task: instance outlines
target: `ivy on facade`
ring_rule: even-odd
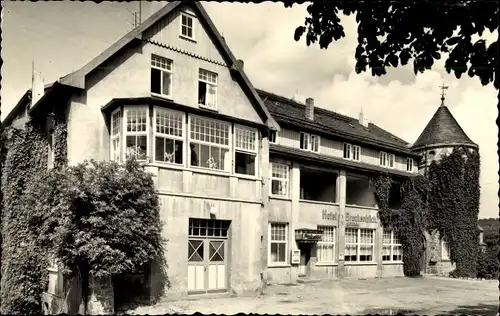
[[[452,153],[431,164],[427,175],[417,175],[405,181],[401,187],[402,206],[398,209],[390,209],[389,204],[390,193],[394,180],[387,175],[379,175],[372,178],[371,183],[379,209],[379,217],[383,226],[394,230],[400,237],[403,247],[404,272],[406,276],[420,275],[421,265],[421,257],[423,253],[425,240],[424,232],[435,229],[439,231],[441,238],[446,238],[450,245],[450,256],[452,261],[456,263],[456,268],[451,275],[459,277],[475,277],[478,252],[478,237],[477,222],[479,207],[480,188],[479,183],[479,155],[476,151],[472,152],[464,148],[455,148]]]

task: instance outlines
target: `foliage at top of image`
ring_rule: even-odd
[[[477,35],[481,36],[487,28],[491,33],[499,28],[499,6],[497,1],[464,1],[450,2],[428,1],[376,1],[372,2],[360,1],[311,1],[307,8],[308,15],[303,25],[296,28],[294,38],[298,42],[305,33],[306,45],[318,43],[320,47],[326,49],[333,42],[345,37],[344,28],[341,24],[340,15],[356,14],[358,42],[355,54],[356,62],[356,73],[365,72],[369,66],[374,77],[386,74],[386,67],[396,67],[400,64],[405,65],[413,58],[414,74],[431,68],[435,61],[440,59],[443,53],[449,54],[444,67],[449,74],[453,71],[457,78],[466,73],[471,77],[478,77],[483,86],[493,82],[494,88],[499,89],[498,76],[495,76],[497,68],[498,40],[488,45],[484,40],[478,40],[472,43],[472,36]],[[294,2],[286,2],[284,7],[291,7]]]

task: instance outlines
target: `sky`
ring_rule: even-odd
[[[260,4],[220,2],[203,3],[218,30],[222,33],[236,58],[244,60],[245,71],[255,87],[288,97],[298,95],[315,98],[315,105],[347,115],[357,117],[361,107],[368,120],[411,143],[416,140],[440,104],[440,85],[444,82],[448,87],[445,103],[469,137],[480,146],[481,162],[481,193],[480,218],[498,217],[498,184],[497,127],[495,121],[497,117],[497,92],[492,85],[482,86],[477,78],[470,78],[465,74],[459,80],[444,71],[444,59],[437,62],[432,70],[416,76],[411,65],[388,69],[388,73],[381,77],[371,77],[370,73],[358,74],[354,73],[357,24],[353,16],[343,17],[346,37],[331,44],[328,50],[320,49],[318,45],[307,46],[304,39],[296,43],[293,38],[295,28],[303,23],[307,14],[306,5],[296,5],[286,9],[282,3],[265,2]],[[91,2],[50,1],[46,2],[18,2],[2,1],[2,43],[1,56],[4,62],[2,67],[1,114],[2,120],[31,86],[31,67],[34,60],[36,70],[42,72],[45,78],[45,83],[49,83],[81,67],[107,48],[133,28],[133,17],[131,12],[139,10],[139,2],[105,2],[98,4]],[[143,21],[167,2],[143,2],[142,7],[142,17]],[[488,40],[498,37],[498,33],[491,34],[487,30],[483,36]]]

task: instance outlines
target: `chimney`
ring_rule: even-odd
[[[305,114],[306,118],[312,121],[314,120],[314,99],[309,97],[305,100],[306,104],[306,108],[305,109],[306,113]]]
[[[363,110],[363,109],[362,106],[359,114],[359,124],[363,125],[364,127],[368,127],[368,120],[364,117]]]
[[[244,64],[243,60],[239,59],[235,61],[232,66],[231,69],[239,71],[243,71],[244,69]]]
[[[34,67],[34,63],[33,61],[32,68],[32,85],[31,102],[31,106],[35,105],[42,97],[44,94],[44,81],[43,76],[41,72],[36,72]]]

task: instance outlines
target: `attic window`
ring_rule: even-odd
[[[201,107],[207,108],[215,110],[217,109],[217,74],[203,69],[199,69],[198,95],[198,102]]]
[[[181,27],[180,34],[181,36],[189,39],[194,40],[194,18],[191,16],[184,13],[181,13]]]

